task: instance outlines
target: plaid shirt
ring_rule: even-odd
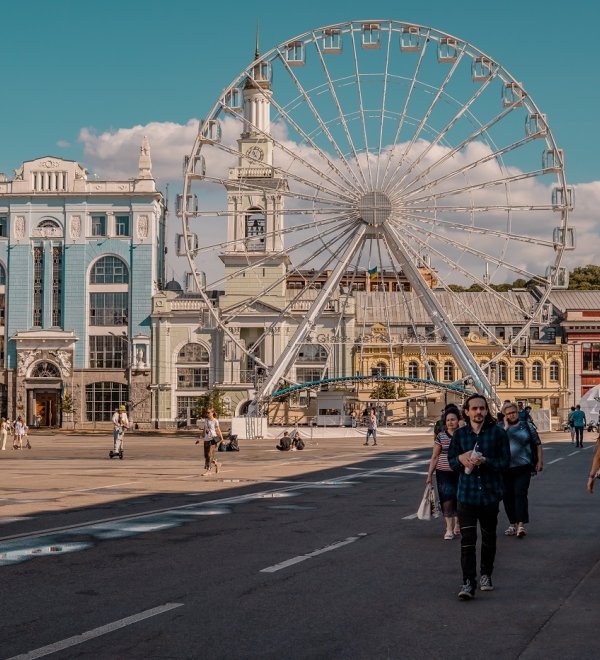
[[[485,425],[477,435],[468,424],[455,431],[448,452],[448,459],[452,470],[460,472],[457,496],[459,502],[474,505],[490,505],[500,501],[503,496],[503,483],[502,472],[509,467],[510,459],[510,448],[506,431],[495,424]],[[477,443],[478,451],[485,457],[486,462],[474,468],[470,475],[465,474],[463,465],[459,461],[458,456],[473,449]]]

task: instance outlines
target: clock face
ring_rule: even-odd
[[[264,153],[262,149],[259,147],[255,146],[250,148],[247,152],[248,157],[259,161],[263,159],[264,157]]]

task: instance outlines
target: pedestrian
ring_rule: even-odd
[[[373,446],[377,445],[377,420],[375,412],[372,408],[367,417],[366,423],[367,425],[367,430],[365,446],[368,446],[369,442],[369,437],[372,436],[373,438]]]
[[[568,416],[568,424],[570,432],[571,438],[571,443],[575,442],[575,429],[572,414],[576,409],[575,406],[571,406],[569,415]]]
[[[526,534],[525,524],[529,523],[528,493],[532,472],[535,474],[543,470],[543,454],[541,441],[536,429],[529,422],[520,420],[517,405],[510,402],[503,405],[504,421],[502,426],[508,435],[510,451],[510,464],[504,475],[504,495],[503,499],[505,511],[509,521],[509,526],[505,531],[505,536],[516,536],[522,539]]]
[[[23,449],[23,438],[25,434],[25,425],[22,418],[19,414],[14,425],[14,436],[13,449]]]
[[[595,451],[593,456],[590,470],[587,481],[587,489],[590,494],[594,493],[593,492],[595,479],[600,478],[600,431],[596,441],[596,446]]]
[[[356,410],[353,409],[350,416],[351,416],[351,426],[352,428],[356,428],[357,426],[357,415]]]
[[[280,439],[278,444],[276,445],[276,449],[282,451],[289,451],[291,448],[292,442],[288,431],[285,431],[283,435]]]
[[[202,476],[210,475],[213,465],[215,469],[215,473],[218,473],[220,465],[216,459],[216,452],[218,444],[223,441],[223,436],[214,409],[210,408],[207,412],[207,416],[204,423],[204,445],[205,471]]]
[[[570,417],[572,417],[575,434],[576,447],[583,447],[583,435],[586,424],[586,419],[585,412],[581,410],[581,406],[578,404],[573,412],[571,412]]]
[[[24,432],[25,448],[29,449],[33,448],[29,440],[29,427],[26,425],[24,425]]]
[[[2,443],[2,450],[6,450],[6,444],[8,433],[8,424],[6,418],[2,417],[0,421],[0,440]]]
[[[121,455],[123,451],[125,431],[129,428],[129,423],[125,405],[121,405],[115,409],[112,419],[113,425],[113,450],[114,454]]]
[[[461,536],[461,565],[463,577],[463,584],[458,594],[460,600],[470,600],[475,596],[477,581],[477,563],[476,559],[477,529],[478,523],[481,531],[481,547],[479,587],[481,591],[493,591],[492,576],[496,552],[496,535],[499,503],[503,495],[503,473],[508,467],[510,459],[509,441],[505,431],[498,427],[490,412],[487,400],[482,394],[473,394],[466,399],[463,406],[463,415],[468,424],[455,430],[448,452],[448,460],[452,469],[460,473],[457,494],[457,507]]]
[[[438,494],[446,526],[444,540],[451,540],[456,536],[460,536],[460,528],[457,515],[457,502],[456,498],[459,474],[453,471],[448,462],[448,450],[453,434],[459,428],[460,410],[455,406],[446,406],[442,420],[443,426],[436,436],[426,482],[431,485],[435,469]]]

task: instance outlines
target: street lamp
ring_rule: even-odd
[[[126,375],[128,398],[127,405],[128,403],[128,417],[130,425],[132,425],[133,406],[132,395],[132,367],[131,342],[125,331],[118,335],[110,331],[108,334],[120,339],[126,343],[127,347],[126,370]]]

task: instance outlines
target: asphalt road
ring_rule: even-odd
[[[458,541],[443,541],[443,521],[422,522],[415,519],[431,451],[429,438],[387,438],[377,447],[364,447],[349,439],[312,441],[304,452],[280,453],[267,441],[243,444],[240,454],[223,453],[220,474],[202,478],[201,452],[191,438],[128,437],[125,461],[107,459],[108,438],[37,436],[32,451],[0,451],[0,576],[2,591],[0,614],[0,657],[111,658],[463,658],[584,659],[598,656],[595,626],[600,610],[600,491],[591,497],[585,490],[592,443],[577,451],[561,433],[544,437],[546,470],[532,482],[530,492],[531,526],[526,539],[503,537],[506,519],[501,512],[493,593],[479,593],[473,602],[460,602],[456,597],[461,581]]]

